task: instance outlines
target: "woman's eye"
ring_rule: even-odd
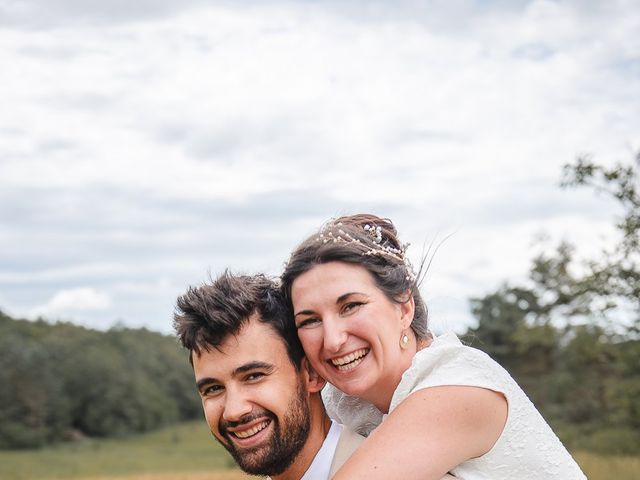
[[[350,302],[346,304],[345,304],[342,309],[343,313],[349,313],[355,310],[364,304],[361,302]]]
[[[320,319],[316,317],[311,317],[303,320],[298,323],[297,327],[298,329],[302,328],[309,327],[316,325],[320,323]]]

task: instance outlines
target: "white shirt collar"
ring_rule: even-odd
[[[302,480],[329,480],[329,473],[339,438],[342,432],[343,426],[340,424],[332,420],[330,429],[320,449],[309,467],[301,479]]]

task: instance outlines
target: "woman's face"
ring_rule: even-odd
[[[376,284],[372,275],[364,267],[342,262],[331,262],[315,266],[297,278],[292,285],[292,300],[298,334],[308,358],[318,373],[343,392],[370,400],[375,404],[389,402],[404,370],[410,365],[412,355],[401,349],[399,343],[402,332],[409,328],[413,315],[413,300],[402,304],[391,301]]]

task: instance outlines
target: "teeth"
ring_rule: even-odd
[[[363,361],[362,357],[349,364],[337,366],[336,368],[341,371],[347,371],[353,369]]]
[[[332,364],[342,371],[349,370],[361,363],[363,357],[368,353],[369,349],[363,348],[348,355],[339,358],[331,359]]]
[[[254,435],[265,428],[268,424],[269,422],[270,421],[266,420],[265,421],[249,429],[241,431],[231,432],[237,437],[243,439],[247,438]]]

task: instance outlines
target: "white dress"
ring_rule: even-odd
[[[502,393],[508,401],[508,416],[503,432],[491,450],[482,456],[467,461],[454,468],[450,473],[465,480],[537,480],[550,479],[575,480],[587,478],[526,395],[506,370],[480,350],[462,345],[453,332],[434,338],[430,346],[417,352],[409,369],[404,373],[391,401],[389,413],[411,393],[421,389],[435,386],[458,385],[481,387]],[[328,414],[337,421],[365,435],[382,422],[384,417],[377,408],[367,401],[346,395],[330,385],[323,390],[323,398]]]

